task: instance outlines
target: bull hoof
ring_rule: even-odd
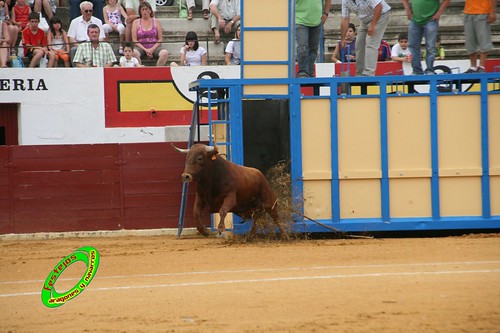
[[[218,232],[217,234],[217,238],[226,238],[226,234],[224,230],[223,232]]]
[[[209,233],[206,228],[203,227],[203,228],[198,227],[197,229],[200,234],[206,237],[210,236],[209,235]]]

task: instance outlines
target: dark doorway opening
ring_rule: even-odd
[[[0,126],[0,145],[6,145],[5,126],[4,128],[4,126]]]
[[[266,175],[268,170],[280,162],[288,163],[290,159],[290,131],[289,100],[245,100],[243,103],[243,131],[244,153],[244,165],[259,169]]]
[[[18,104],[0,104],[0,145],[18,145]]]

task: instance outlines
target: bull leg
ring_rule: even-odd
[[[283,223],[279,215],[276,205],[275,206],[268,209],[268,212],[279,229],[281,234],[281,238],[284,240],[288,240],[289,238],[287,233],[284,228]]]
[[[203,221],[202,216],[203,216],[202,212],[206,209],[204,209],[204,205],[198,198],[198,196],[196,196],[194,206],[193,212],[194,218],[197,224],[197,229],[200,234],[206,237],[210,235],[209,234],[205,226],[202,221]]]
[[[233,195],[229,195],[225,198],[223,203],[219,211],[220,219],[220,221],[218,225],[218,234],[221,235],[225,230],[225,226],[224,221],[226,216],[228,212],[230,212],[232,208],[236,205],[236,194],[231,194]]]

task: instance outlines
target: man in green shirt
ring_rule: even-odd
[[[314,73],[314,64],[318,54],[319,43],[320,39],[321,25],[325,23],[327,19],[331,5],[331,0],[317,0],[295,0],[296,37],[297,49],[296,54],[298,65],[298,70],[297,77],[301,78],[306,77],[313,77]]]
[[[412,0],[411,8],[408,0],[403,0],[403,4],[406,11],[407,16],[410,21],[409,26],[409,46],[412,56],[412,64],[413,74],[419,75],[422,74],[434,74],[434,61],[437,54],[436,43],[439,26],[439,19],[451,0],[443,0],[440,4],[440,0]],[[422,68],[420,47],[423,37],[425,37],[426,55],[425,59],[426,65],[425,73]]]
[[[100,42],[99,40],[100,28],[95,24],[90,24],[87,29],[87,31],[90,41],[79,44],[73,61],[77,67],[112,67],[114,62],[117,62],[116,57],[110,44],[106,42]]]

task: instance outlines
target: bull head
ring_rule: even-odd
[[[182,180],[185,182],[191,182],[196,175],[206,166],[207,160],[215,160],[218,150],[216,145],[212,146],[208,146],[200,144],[195,144],[189,149],[183,149],[176,147],[172,142],[171,146],[179,152],[187,154],[185,170],[182,174]],[[199,153],[203,152],[203,154]]]

